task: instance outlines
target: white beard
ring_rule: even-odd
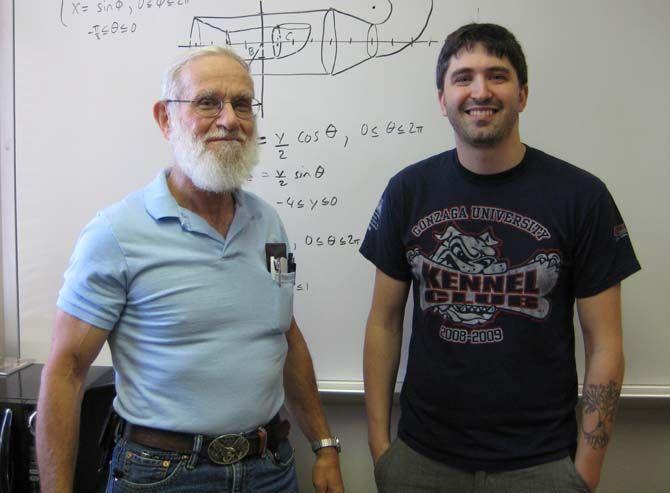
[[[214,130],[200,139],[195,138],[189,130],[182,127],[181,122],[176,118],[176,124],[170,134],[169,139],[172,145],[177,165],[196,187],[202,190],[216,193],[231,192],[240,188],[251,177],[251,173],[258,160],[257,130],[255,124],[252,135],[237,134],[246,139],[242,143],[235,141],[219,142],[217,151],[210,150],[205,147],[205,140],[209,138],[226,135],[225,131]]]

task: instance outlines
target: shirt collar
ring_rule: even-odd
[[[168,188],[167,177],[171,168],[167,168],[160,171],[156,177],[145,189],[144,196],[145,206],[149,214],[156,220],[168,217],[180,217],[179,211],[180,207]]]
[[[168,188],[167,178],[170,172],[170,168],[165,168],[159,172],[155,179],[145,188],[144,196],[145,206],[149,214],[156,220],[171,217],[180,218],[184,215],[181,213],[182,209]],[[235,216],[240,215],[240,219],[244,219],[244,223],[256,216],[257,210],[253,207],[253,201],[250,201],[247,193],[242,190],[237,190],[232,193],[235,201]]]

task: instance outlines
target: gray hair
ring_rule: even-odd
[[[177,99],[182,88],[180,78],[180,73],[184,66],[195,59],[207,56],[222,56],[227,57],[236,61],[249,73],[249,67],[246,61],[235,52],[225,47],[212,45],[188,51],[173,62],[168,68],[164,74],[162,81],[162,88],[161,97],[163,100],[170,99]]]

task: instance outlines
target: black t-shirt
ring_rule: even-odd
[[[508,171],[493,175],[476,175],[459,164],[455,149],[405,168],[390,181],[374,213],[360,252],[383,272],[396,279],[412,283],[414,310],[406,377],[402,389],[399,437],[425,456],[465,469],[494,471],[521,468],[565,457],[576,447],[577,378],[574,351],[573,307],[575,298],[592,296],[614,285],[640,269],[622,219],[605,185],[591,174],[528,146],[522,162]]]

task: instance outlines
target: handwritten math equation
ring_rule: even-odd
[[[86,22],[87,34],[92,38],[98,40],[117,37],[134,33],[138,30],[138,14],[162,11],[188,6],[192,0],[119,0],[89,1],[61,0],[60,13],[60,21],[62,26],[69,27],[74,20],[81,20]]]
[[[366,146],[389,139],[407,139],[424,135],[424,124],[413,121],[401,121],[390,119],[379,121],[364,121],[354,129],[341,130],[333,121],[318,128],[272,131],[265,135],[259,136],[259,144],[274,154],[275,166],[259,168],[251,179],[261,184],[269,184],[276,191],[273,203],[278,209],[308,213],[317,212],[327,209],[336,209],[346,202],[346,198],[336,191],[327,193],[315,193],[314,190],[325,188],[314,185],[321,184],[326,185],[333,168],[325,158],[310,164],[304,162],[301,151],[318,147],[319,154],[326,156],[332,155],[336,148],[340,152],[350,152],[353,143],[363,140]],[[346,242],[341,245],[351,244]]]
[[[419,136],[423,134],[425,126],[414,121],[399,121],[390,119],[382,121],[363,121],[358,128],[348,131],[341,131],[334,123],[330,123],[321,128],[303,129],[292,132],[282,131],[272,133],[270,140],[279,160],[287,160],[291,155],[291,150],[297,147],[327,144],[347,148],[353,139],[377,140],[386,138]],[[270,143],[267,136],[261,136],[258,141],[262,146]],[[280,186],[287,186],[288,178],[283,175],[276,178],[280,179]],[[316,168],[312,174],[318,178],[325,172]],[[295,179],[301,179],[312,175],[300,176],[296,173]]]

